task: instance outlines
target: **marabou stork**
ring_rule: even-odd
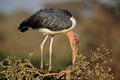
[[[75,26],[76,25],[76,21],[74,17],[72,16],[71,12],[65,9],[55,9],[52,8],[48,9],[41,9],[37,12],[33,14],[33,15],[28,18],[27,18],[22,22],[18,28],[18,30],[22,31],[20,32],[24,32],[26,31],[30,28],[38,30],[39,32],[44,34],[45,35],[46,35],[42,43],[40,44],[41,54],[40,68],[43,69],[43,48],[45,43],[48,38],[49,34],[51,37],[51,39],[49,49],[49,69],[48,69],[50,72],[51,68],[51,64],[52,60],[51,62],[52,56],[52,47],[54,35],[61,34],[66,34],[70,42],[71,48],[73,52],[72,55],[72,64],[76,63],[75,62],[76,57],[78,49],[78,45],[79,39],[77,34],[72,31],[72,30]]]

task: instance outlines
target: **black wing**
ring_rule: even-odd
[[[28,28],[29,27],[30,27],[34,29],[42,28],[46,28],[52,30],[53,31],[66,29],[70,27],[71,27],[72,23],[69,19],[65,13],[65,10],[59,9],[42,9],[40,10],[27,19],[25,20],[21,23],[19,28],[22,27],[23,27],[24,30],[24,27],[27,28],[26,31]]]

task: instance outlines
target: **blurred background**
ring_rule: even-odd
[[[32,30],[28,30],[27,32],[23,33],[19,32],[17,29],[22,21],[40,9],[45,8],[64,8],[70,10],[71,12],[77,20],[77,24],[74,30],[75,32],[79,34],[80,38],[79,49],[79,54],[82,53],[86,56],[90,56],[89,55],[90,50],[94,50],[102,44],[103,44],[108,48],[112,49],[112,54],[113,62],[111,66],[113,67],[113,71],[115,76],[115,80],[120,80],[120,62],[119,64],[120,58],[120,35],[119,37],[120,31],[120,0],[0,0],[0,60],[4,59],[7,56],[20,56],[23,58],[28,58],[30,53],[34,54],[31,58],[32,63],[37,67],[39,67],[40,55],[40,51],[39,46],[44,37],[44,36],[39,33],[38,31]],[[60,35],[55,36],[55,38],[53,46],[53,66],[56,70],[60,70],[65,68],[71,64],[71,51],[70,47],[69,42],[65,35],[62,34]],[[49,40],[48,40],[45,46],[44,50],[45,66],[48,66],[48,50]]]

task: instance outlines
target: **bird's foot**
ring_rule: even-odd
[[[51,72],[52,68],[50,67],[49,66],[48,71]]]
[[[48,72],[53,72],[53,68],[51,66],[48,68]]]
[[[40,70],[44,70],[42,66],[41,65]]]

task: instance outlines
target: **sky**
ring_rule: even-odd
[[[12,12],[19,9],[24,10],[30,12],[35,12],[40,9],[44,7],[44,4],[49,3],[55,3],[60,2],[71,1],[69,0],[0,0],[0,12],[4,12],[9,13],[7,12]],[[115,5],[113,4],[115,4],[115,0],[97,0],[105,4]],[[79,0],[74,0],[77,1]],[[120,2],[119,0],[118,1]]]
[[[45,7],[43,5],[46,3],[54,3],[66,1],[70,1],[68,0],[0,0],[0,12],[11,12],[15,10],[20,9],[27,11],[31,11],[29,12],[33,11],[32,12],[39,10],[39,9]]]

